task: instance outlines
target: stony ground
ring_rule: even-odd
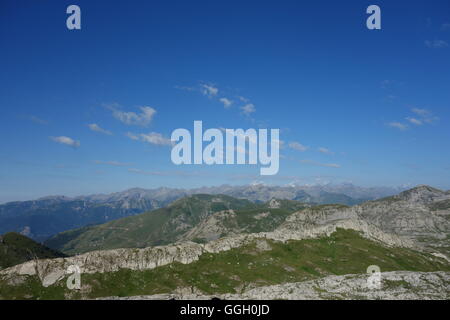
[[[240,294],[230,294],[210,296],[198,294],[187,288],[181,288],[172,294],[125,297],[107,297],[102,299],[140,300],[171,299],[189,300],[194,299],[208,299],[217,298],[227,300],[253,299],[260,300],[270,300],[274,299],[291,300],[349,299],[390,300],[420,300],[433,299],[448,300],[450,296],[450,272],[418,272],[397,271],[381,273],[381,287],[371,289],[368,285],[368,274],[358,275],[331,276],[309,281],[277,285],[255,288]]]

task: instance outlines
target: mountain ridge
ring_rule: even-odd
[[[117,219],[164,207],[176,200],[194,194],[223,194],[237,198],[243,198],[259,203],[264,203],[273,198],[295,200],[318,204],[339,202],[343,204],[352,205],[368,200],[396,193],[399,188],[368,188],[358,187],[351,184],[342,184],[340,185],[284,186],[251,185],[233,186],[227,185],[189,189],[170,188],[162,187],[154,189],[132,188],[124,191],[107,194],[96,194],[76,197],[56,196],[48,196],[35,200],[10,202],[5,204],[0,204],[0,233],[12,231],[22,233],[38,241],[43,241],[60,232],[95,224],[100,224]]]
[[[231,235],[273,231],[280,227],[286,226],[288,232],[308,229],[336,222],[349,221],[364,221],[390,234],[398,235],[410,239],[448,255],[446,247],[446,237],[450,229],[448,218],[450,213],[447,209],[432,211],[430,206],[450,199],[443,191],[429,187],[418,186],[395,196],[367,202],[350,207],[342,205],[326,205],[314,206],[291,200],[281,200],[273,199],[263,204],[255,204],[247,200],[246,205],[241,207],[227,208],[222,206],[219,210],[202,214],[195,220],[186,220],[188,206],[183,204],[199,197],[205,197],[206,201],[210,201],[218,195],[196,195],[177,200],[167,207],[142,214],[113,221],[103,225],[92,226],[85,230],[72,230],[54,236],[44,243],[48,246],[70,254],[87,252],[93,250],[111,249],[125,247],[142,247],[184,241],[208,241]],[[232,201],[240,200],[227,196],[220,196]],[[175,216],[170,214],[171,208],[178,212]],[[157,218],[162,213],[166,220]],[[159,233],[154,233],[153,228],[157,229]]]
[[[7,268],[31,260],[36,259],[51,258],[64,257],[65,255],[55,250],[51,249],[20,234],[14,232],[10,232],[0,236],[0,269]]]

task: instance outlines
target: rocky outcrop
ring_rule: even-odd
[[[338,276],[329,276],[314,280],[254,288],[239,294],[227,294],[210,296],[187,292],[183,294],[177,293],[146,296],[122,297],[107,297],[101,299],[115,300],[119,299],[132,300],[177,299],[188,300],[192,299],[196,300],[218,298],[225,300],[270,300],[274,299],[293,300],[349,299],[392,300],[414,300],[437,299],[446,300],[450,299],[450,272],[418,272],[396,271],[381,273],[381,286],[377,288],[369,287],[368,282],[369,275],[363,274],[357,274]]]

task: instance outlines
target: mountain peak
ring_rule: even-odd
[[[37,199],[36,201],[45,200],[63,201],[68,201],[74,199],[72,198],[67,196],[61,195],[51,195],[49,196],[45,196]]]
[[[446,196],[445,192],[436,188],[426,185],[419,185],[411,189],[401,192],[397,197],[403,200],[414,202],[419,202],[426,203],[434,201],[438,199]]]

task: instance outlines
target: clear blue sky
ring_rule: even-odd
[[[141,1],[22,1],[2,0],[0,6],[0,202],[28,199],[51,194],[74,195],[118,191],[131,187],[192,187],[225,183],[242,184],[260,180],[271,184],[340,182],[347,181],[366,186],[378,185],[427,184],[446,189],[450,188],[450,1],[444,1]],[[280,138],[283,142],[279,175],[263,179],[259,175],[259,166],[174,166],[170,159],[170,149],[165,140],[175,128],[192,128],[193,120],[202,120],[206,128],[281,128]],[[66,27],[66,7],[71,4],[80,5],[82,14],[82,30],[69,31]],[[382,13],[382,30],[367,30],[365,9],[371,4],[380,5]]]

